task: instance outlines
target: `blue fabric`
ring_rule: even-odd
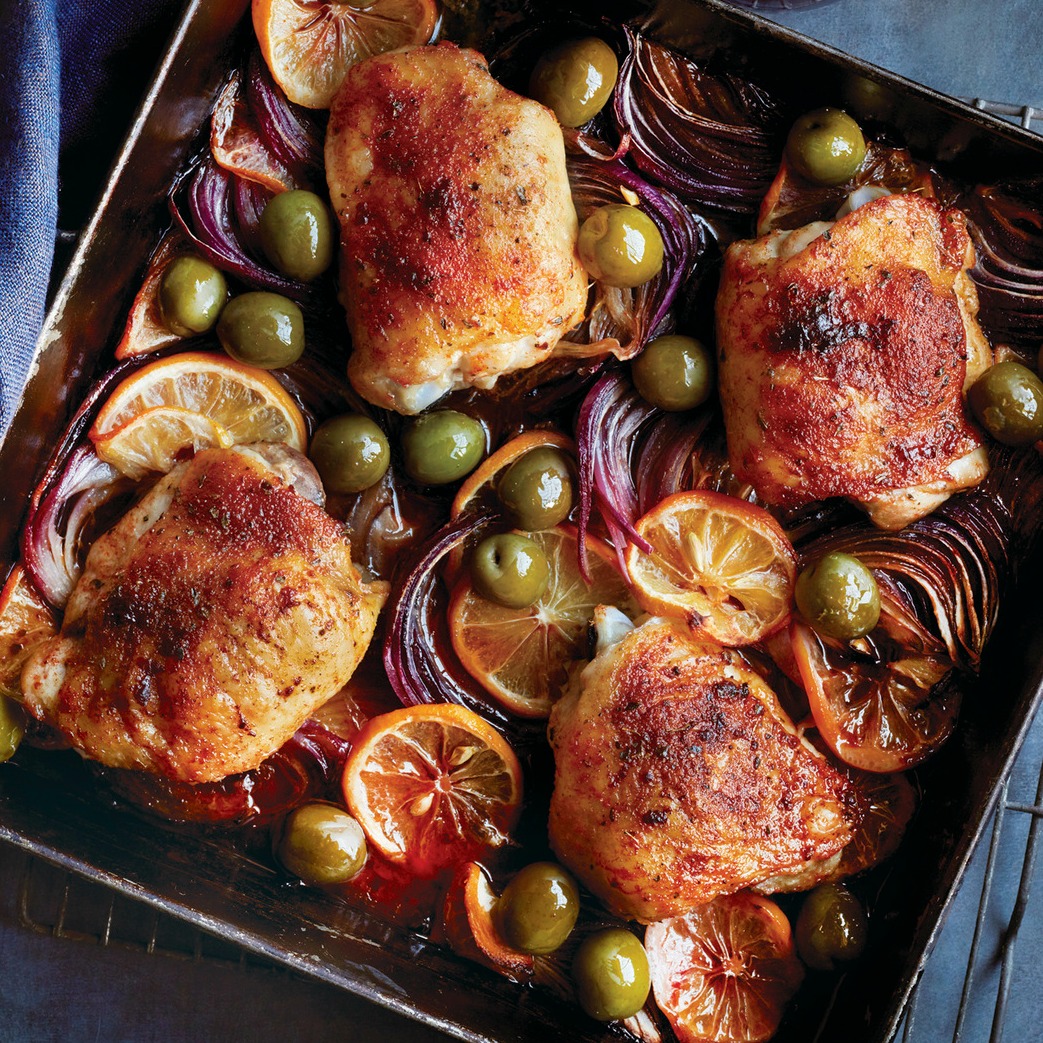
[[[181,6],[178,0],[0,0],[0,36],[5,50],[0,69],[0,434],[7,428],[19,398],[42,323],[58,225],[78,231],[90,213],[126,128]]]
[[[57,213],[57,182],[59,147],[59,61],[53,4],[47,0],[0,1],[0,37],[8,54],[0,61],[0,431],[6,430],[23,384],[43,316],[47,284],[52,261]]]

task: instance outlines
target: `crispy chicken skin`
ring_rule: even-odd
[[[548,729],[556,767],[549,821],[550,842],[561,861],[615,913],[644,922],[673,917],[723,894],[810,870],[840,853],[859,817],[857,798],[846,779],[800,739],[767,685],[734,650],[695,641],[683,626],[657,618],[649,620],[597,655],[552,710]]]
[[[889,195],[866,203],[831,225],[824,222],[733,244],[726,253],[716,311],[721,394],[732,466],[768,504],[792,506],[836,496],[847,497],[864,508],[877,525],[893,530],[929,513],[955,491],[977,485],[988,471],[985,449],[964,411],[963,390],[991,363],[991,350],[977,322],[978,299],[966,270],[975,258],[963,215],[916,195]]]
[[[384,54],[353,65],[333,102],[326,142],[326,168],[331,198],[341,229],[340,291],[354,345],[347,372],[355,389],[375,405],[416,414],[450,390],[470,386],[490,388],[499,376],[543,361],[563,334],[583,319],[589,283],[576,254],[577,221],[566,172],[562,132],[554,116],[541,105],[505,89],[490,76],[482,55],[447,43]]]
[[[44,643],[27,662],[21,679],[28,711],[60,730],[80,753],[109,766],[144,770],[186,782],[212,781],[253,768],[282,745],[311,713],[347,683],[370,641],[385,594],[384,584],[365,585],[352,562],[344,528],[308,497],[322,489],[308,460],[283,446],[203,451],[165,476],[115,526],[95,542],[69,602],[60,635]]]

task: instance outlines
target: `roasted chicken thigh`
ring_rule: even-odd
[[[551,111],[498,85],[478,53],[443,44],[384,54],[353,65],[333,103],[326,142],[326,168],[331,198],[341,229],[340,281],[353,347],[347,370],[354,388],[375,405],[416,414],[454,388],[492,386],[499,376],[534,365],[548,356],[562,335],[583,318],[589,283],[576,254],[577,220],[566,172],[562,132]]]
[[[735,651],[693,639],[685,626],[655,617],[600,651],[550,713],[549,736],[557,767],[548,823],[551,843],[561,861],[616,914],[646,923],[678,915],[719,895],[801,876],[810,887],[849,841],[859,817],[858,802],[846,778],[800,738],[767,685]]]
[[[29,712],[61,731],[78,752],[109,766],[144,770],[189,783],[212,781],[253,768],[282,745],[311,713],[347,683],[370,641],[385,594],[384,585],[364,583],[350,558],[350,545],[342,526],[314,502],[322,488],[309,461],[281,445],[203,451],[162,478],[117,524],[94,543],[66,610],[61,633],[35,650],[21,674],[23,694]]]
[[[987,458],[978,433],[966,417],[963,391],[991,363],[991,350],[976,320],[978,301],[967,270],[975,258],[963,215],[914,194],[888,195],[866,203],[832,224],[822,222],[733,244],[726,253],[716,311],[721,394],[732,466],[766,504],[797,505],[831,497],[846,497],[861,505],[881,528],[896,529],[930,512],[954,492],[978,484],[987,472]]]

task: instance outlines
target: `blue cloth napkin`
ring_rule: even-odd
[[[65,228],[76,230],[89,214],[134,109],[181,5],[175,0],[0,0],[0,36],[6,52],[0,62],[0,435],[6,429],[17,405],[43,319],[59,218]]]

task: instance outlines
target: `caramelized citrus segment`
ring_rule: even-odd
[[[880,625],[866,637],[847,642],[824,637],[797,620],[791,626],[791,641],[816,726],[827,745],[843,762],[866,771],[883,773],[910,769],[934,752],[953,731],[960,697],[951,662],[939,641],[931,644],[892,617],[885,602]]]
[[[803,980],[803,968],[795,953],[789,921],[772,900],[745,892],[720,897],[683,916],[649,925],[645,937],[655,1002],[670,1022],[680,1043],[762,1043],[775,1035],[785,1007]]]
[[[636,523],[636,531],[653,547],[647,555],[634,544],[628,545],[626,561],[636,597],[647,611],[685,619],[693,630],[724,645],[736,646],[758,642],[782,627],[790,615],[797,558],[787,537],[773,517],[761,508],[725,494],[707,491],[681,492],[666,498]]]
[[[132,304],[124,332],[115,352],[116,358],[120,360],[134,356],[153,352],[182,339],[165,325],[159,303],[160,286],[167,267],[186,247],[178,236],[171,234],[163,239],[151,259],[145,279]]]
[[[215,354],[192,351],[153,362],[129,376],[118,385],[100,411],[88,435],[115,466],[143,467],[146,461],[173,459],[179,451],[194,446],[196,438],[213,439],[218,443],[283,442],[303,452],[307,438],[304,417],[291,397],[271,374]],[[146,442],[153,436],[158,443],[150,450]]]
[[[370,843],[390,861],[403,865],[418,876],[433,876],[446,867],[465,861],[506,843],[519,813],[522,789],[522,772],[516,756],[504,738],[480,716],[459,705],[438,704],[401,708],[373,718],[360,730],[344,768],[343,787],[348,806],[363,828]]]
[[[253,23],[260,48],[274,80],[292,102],[313,109],[328,108],[350,65],[371,56],[404,47],[426,43],[431,37],[437,21],[437,10],[434,0],[378,0],[358,4],[318,0],[252,0]]]
[[[255,119],[242,98],[240,82],[237,78],[228,83],[217,100],[211,119],[211,154],[218,165],[231,173],[261,185],[274,193],[299,187],[285,167],[264,143],[257,128]]]
[[[635,613],[627,588],[615,565],[613,552],[605,543],[588,536],[587,543],[591,582],[588,586],[579,571],[576,531],[567,525],[527,535],[543,549],[550,566],[550,582],[546,592],[527,608],[508,608],[485,599],[474,589],[470,576],[465,572],[454,590],[449,607],[449,628],[453,647],[465,668],[500,704],[520,717],[545,718],[566,682],[571,664],[586,657],[588,629],[597,605],[613,605]]]
[[[196,451],[206,448],[227,448],[234,444],[233,438],[221,424],[202,414],[177,407],[162,406],[146,410],[110,434],[95,441],[95,450],[99,458],[114,466],[124,475],[137,479],[150,472],[167,472],[174,466],[178,452],[190,448]]]
[[[46,603],[32,585],[22,565],[16,563],[0,593],[0,694],[17,699],[21,698],[20,678],[22,667],[32,650],[40,643],[58,632],[56,619]]]
[[[463,957],[479,963],[516,982],[528,981],[532,976],[534,967],[533,956],[510,947],[499,935],[495,927],[494,914],[498,899],[486,872],[479,863],[469,862],[459,866],[447,891],[443,909],[442,927],[446,939],[454,952]]]

